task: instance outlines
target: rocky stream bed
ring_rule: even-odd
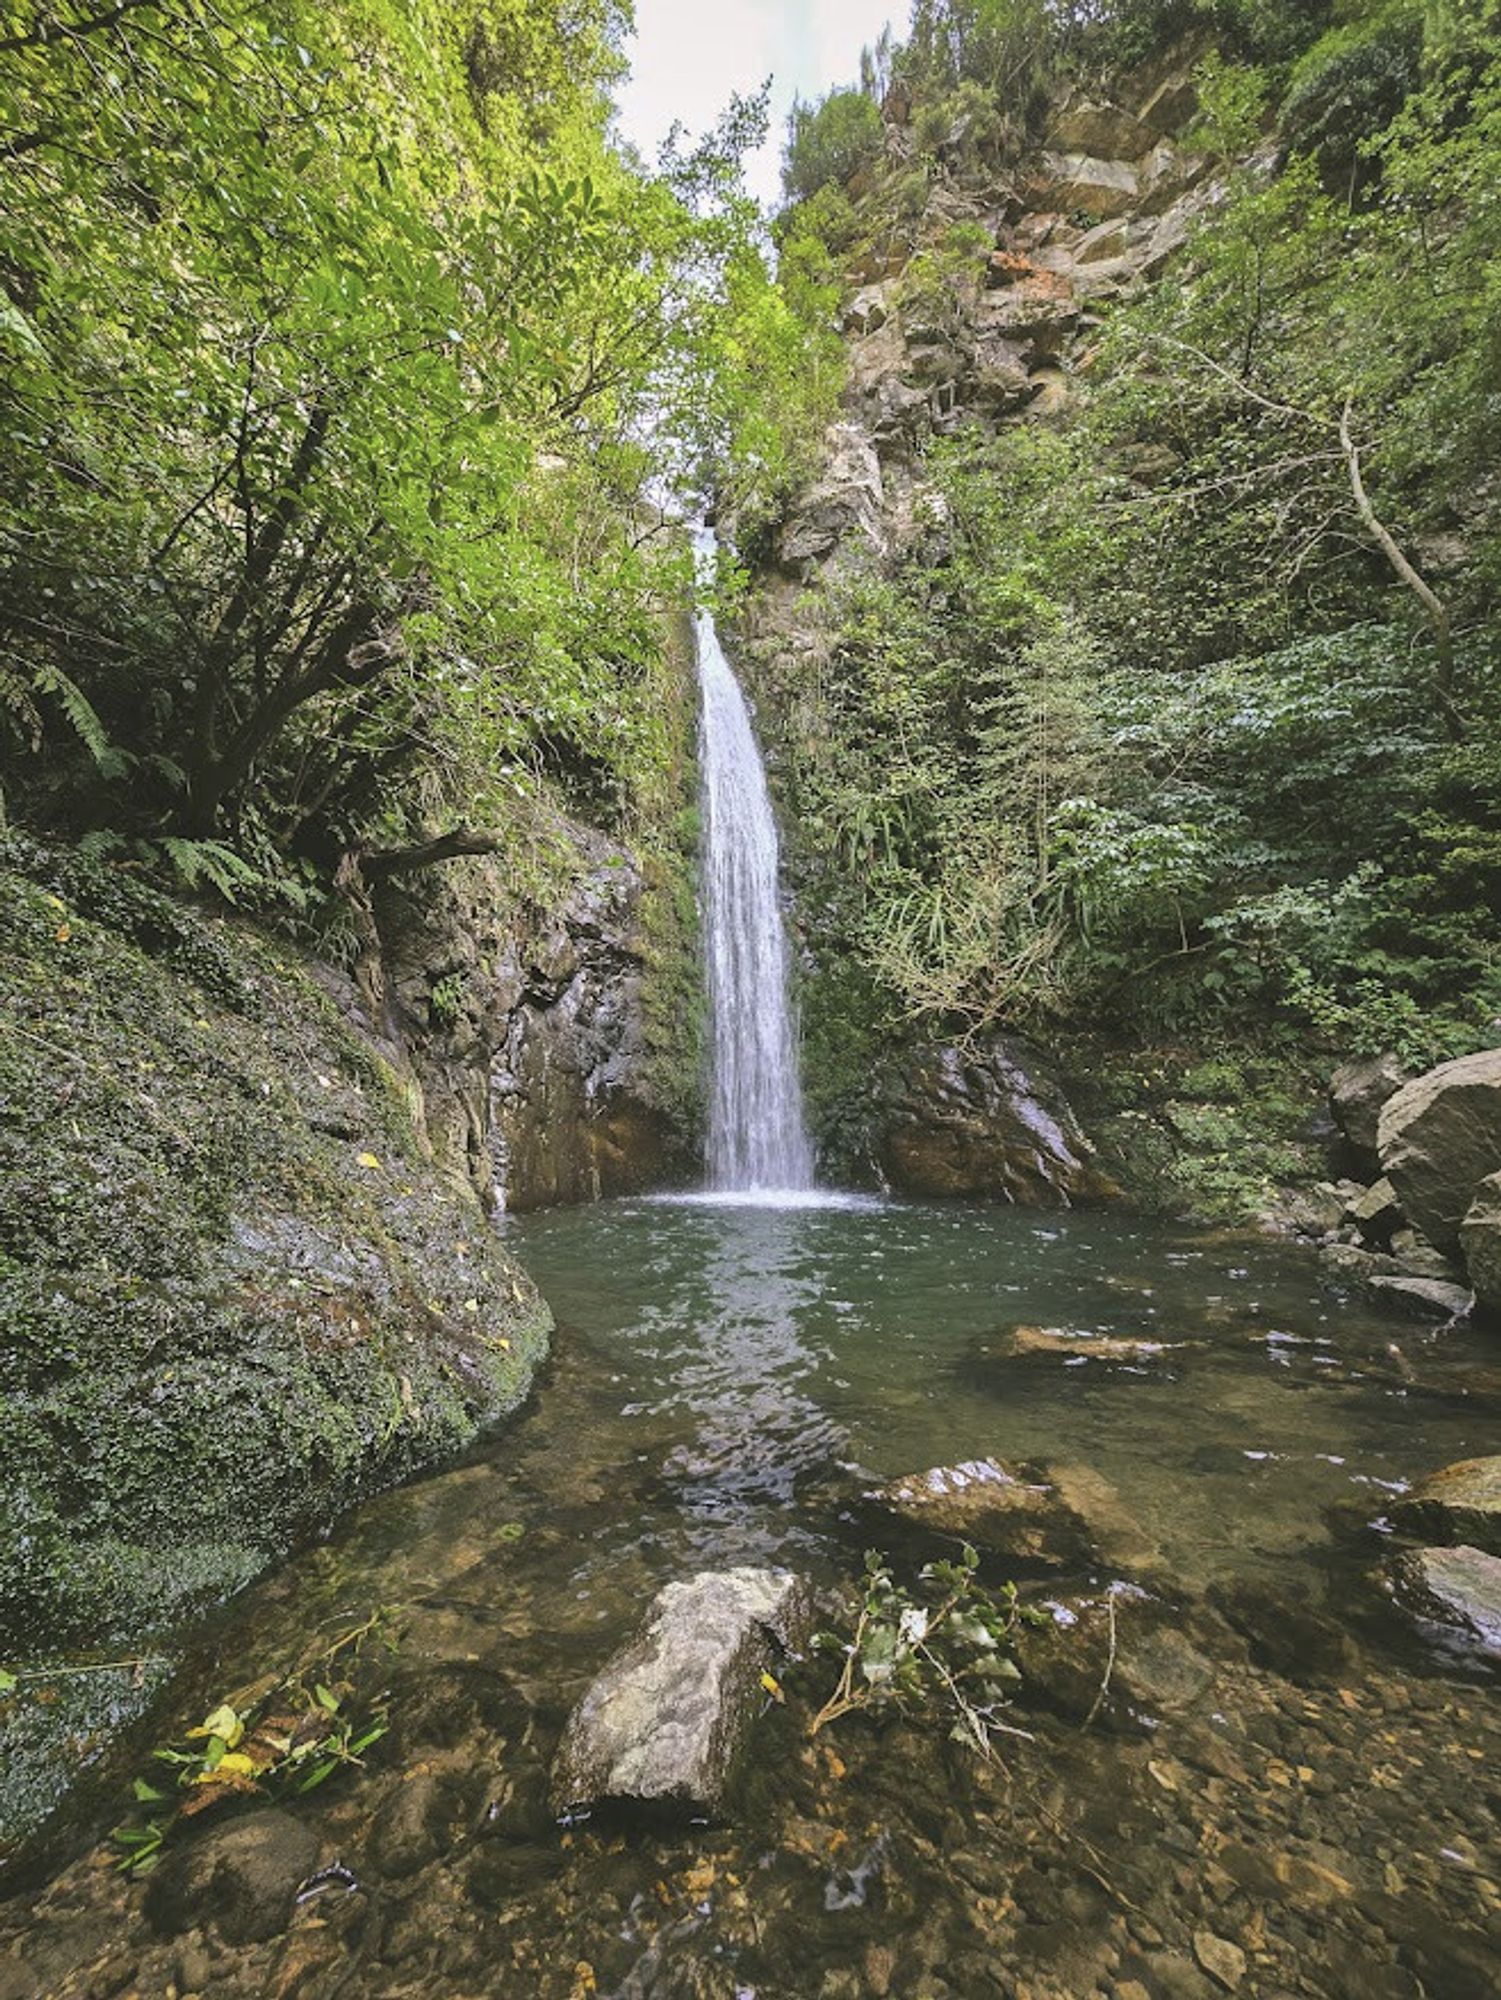
[[[788,1213],[630,1203],[528,1220],[519,1244],[563,1322],[555,1363],[521,1422],[463,1467],[371,1501],[331,1538],[247,1593],[201,1640],[167,1698],[3,1908],[0,1995],[472,1995],[971,2000],[1211,2000],[1214,1994],[1464,2000],[1492,1994],[1501,1936],[1495,1675],[1483,1651],[1414,1621],[1391,1594],[1393,1556],[1422,1540],[1396,1525],[1413,1481],[1495,1444],[1501,1353],[1484,1330],[1407,1325],[1326,1287],[1307,1252],[1111,1219],[880,1206]],[[807,1730],[835,1670],[826,1658],[776,1661],[785,1704],[764,1692],[744,1719],[752,1748],[716,1814],[557,1813],[549,1773],[570,1712],[664,1583],[751,1563],[807,1575],[827,1619],[871,1546],[907,1576],[963,1532],[987,1541],[981,1572],[1050,1611],[1021,1654],[1024,1678],[990,1764],[920,1718]],[[153,1876],[131,1881],[105,1835],[128,1807],[130,1777],[213,1703],[380,1605],[389,1606],[396,1650],[368,1652],[358,1670],[391,1719],[364,1764],[302,1799],[217,1811],[175,1831]],[[892,1502],[923,1468],[994,1455],[1052,1496],[1029,1530]]]

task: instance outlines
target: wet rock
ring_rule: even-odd
[[[878,1149],[891,1185],[904,1192],[930,1196],[972,1196],[1051,1208],[1110,1196],[1118,1191],[1094,1162],[1094,1151],[1060,1089],[1031,1049],[1013,1038],[1001,1037],[967,1051],[948,1045],[927,1046],[912,1055],[892,1096]]]
[[[1176,1628],[1174,1611],[1163,1600],[1123,1585],[1099,1597],[1074,1597],[1043,1607],[1050,1613],[1047,1623],[1018,1627],[1015,1654],[1023,1676],[1024,1694],[1075,1721],[1093,1715],[1122,1724],[1148,1726],[1162,1715],[1189,1710],[1214,1681],[1215,1665]]]
[[[439,1853],[445,1801],[440,1780],[432,1772],[419,1772],[403,1780],[382,1809],[371,1828],[368,1845],[371,1860],[384,1876],[397,1881],[415,1873]]]
[[[1446,1321],[1464,1317],[1470,1312],[1473,1302],[1470,1292],[1464,1286],[1433,1278],[1376,1274],[1367,1279],[1366,1290],[1377,1302],[1391,1306],[1410,1318]]]
[[[1232,1942],[1207,1930],[1198,1930],[1193,1935],[1194,1954],[1199,1964],[1221,1986],[1230,1991],[1236,1990],[1244,1979],[1247,1968],[1246,1954]]]
[[[1426,1540],[1448,1544],[1464,1543],[1501,1557],[1501,1455],[1459,1461],[1437,1471],[1388,1507],[1390,1517],[1401,1530]]]
[[[1055,1567],[1079,1558],[1087,1545],[1082,1523],[1070,1512],[1051,1483],[991,1458],[931,1468],[899,1479],[867,1496],[874,1503],[932,1533],[965,1541],[989,1552]]]
[[[145,1904],[147,1916],[160,1933],[172,1935],[199,1924],[215,1928],[230,1946],[263,1942],[278,1935],[289,1923],[297,1890],[316,1865],[319,1852],[317,1836],[289,1814],[279,1810],[261,1810],[244,1819],[206,1833],[190,1829],[180,1850],[169,1854],[149,1880]]]
[[[1068,1511],[1082,1522],[1092,1546],[1108,1564],[1132,1570],[1150,1569],[1162,1563],[1161,1551],[1130,1514],[1114,1486],[1091,1466],[1075,1463],[1050,1463],[1047,1478]]]
[[[1148,1364],[1160,1361],[1188,1343],[1102,1335],[1084,1329],[1057,1328],[1020,1325],[1010,1330],[1005,1339],[1012,1353],[1020,1356],[1046,1354],[1068,1358],[1132,1364]]]
[[[1470,1546],[1409,1551],[1397,1559],[1391,1570],[1393,1594],[1404,1610],[1424,1623],[1443,1627],[1457,1638],[1501,1660],[1501,1558]]]
[[[1408,1072],[1395,1055],[1389,1053],[1348,1063],[1336,1070],[1329,1085],[1329,1110],[1349,1149],[1353,1162],[1374,1178],[1378,1170],[1377,1133],[1380,1110],[1408,1079]]]
[[[773,1642],[794,1650],[808,1633],[812,1615],[811,1596],[802,1580],[787,1573],[741,1568],[702,1574],[659,1591],[638,1637],[606,1666],[570,1716],[553,1768],[551,1795],[557,1811],[607,1800],[657,1803],[703,1813],[719,1806],[751,1725],[766,1702],[760,1678],[773,1662]]]
[[[1408,1218],[1442,1252],[1458,1249],[1460,1227],[1473,1202],[1478,1183],[1501,1170],[1501,1048],[1493,1048],[1445,1063],[1404,1085],[1380,1109],[1377,1140],[1380,1159]]]
[[[0,2000],[39,2000],[42,1990],[40,1982],[34,1972],[19,1958],[0,1957]]]
[[[1477,1302],[1490,1314],[1501,1317],[1501,1170],[1480,1180],[1460,1228],[1461,1249]]]

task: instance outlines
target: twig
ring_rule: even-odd
[[[1109,1625],[1109,1638],[1108,1655],[1103,1677],[1093,1703],[1081,1727],[1087,1730],[1094,1720],[1108,1691],[1116,1659],[1117,1645],[1117,1634],[1114,1596],[1112,1591],[1106,1591],[1106,1601]]]

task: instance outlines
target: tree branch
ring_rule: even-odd
[[[1341,415],[1339,432],[1356,509],[1364,527],[1381,550],[1399,579],[1415,594],[1424,609],[1433,632],[1437,659],[1436,685],[1447,728],[1457,741],[1463,737],[1463,725],[1454,704],[1452,631],[1449,612],[1377,516],[1365,488],[1359,447],[1354,441],[1351,426],[1353,403],[1347,398]]]
[[[502,851],[507,843],[503,835],[459,827],[420,845],[406,848],[361,854],[358,862],[366,879],[381,880],[400,874],[414,872],[452,858],[463,856],[490,855]]]

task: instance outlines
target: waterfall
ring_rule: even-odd
[[[704,911],[710,1027],[711,1075],[707,1162],[710,1186],[723,1191],[806,1190],[813,1185],[812,1149],[803,1124],[796,1029],[789,997],[787,950],[778,897],[779,845],[765,774],[742,691],[724,655],[710,612],[701,608],[696,617],[696,650],[702,701],[700,743]],[[701,528],[694,535],[701,576],[712,577],[716,545],[711,529]]]

